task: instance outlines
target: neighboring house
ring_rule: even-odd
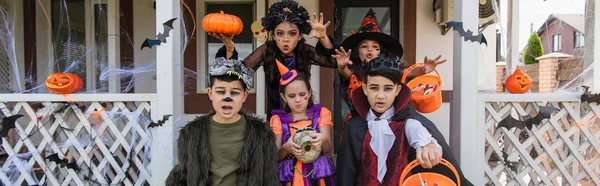
[[[585,43],[584,42],[584,36],[585,32],[584,25],[584,14],[551,14],[548,18],[542,25],[537,32],[541,39],[543,48],[545,54],[556,52],[573,55],[574,56],[579,57],[583,56]]]

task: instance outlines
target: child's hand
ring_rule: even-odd
[[[327,37],[326,28],[329,26],[330,22],[329,20],[326,24],[323,24],[323,13],[320,13],[319,19],[317,19],[317,17],[316,13],[313,13],[314,21],[309,20],[305,21],[311,26],[312,30],[311,34],[310,32],[310,37],[313,38],[323,39]]]
[[[323,133],[316,133],[311,135],[311,136],[313,139],[311,140],[312,146],[315,150],[321,150],[323,143],[325,137],[321,134]]]
[[[443,56],[442,55],[438,55],[436,58],[432,59],[429,59],[426,55],[424,61],[425,72],[426,74],[432,72],[436,69],[437,65],[441,64],[446,62],[446,59],[441,60],[439,59]]]
[[[417,159],[422,167],[425,168],[429,169],[438,164],[441,157],[441,153],[435,144],[433,142],[428,144],[417,150],[416,155]]]
[[[232,40],[234,36],[233,34],[228,35],[224,34],[208,33],[208,35],[212,36],[218,39],[224,43],[227,48],[227,49],[232,50],[234,48],[234,44]]]
[[[293,154],[297,159],[302,157],[304,153],[300,148],[300,146],[296,144],[292,141],[293,137],[293,134],[284,145],[281,146],[287,151]]]
[[[336,49],[336,54],[331,56],[334,58],[335,58],[338,65],[339,66],[343,66],[352,65],[352,61],[349,59],[351,54],[352,50],[350,49],[346,52],[343,47],[340,47],[340,50]]]

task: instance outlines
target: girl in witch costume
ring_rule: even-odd
[[[344,135],[345,123],[354,115],[356,115],[354,107],[350,101],[353,91],[361,87],[363,79],[365,75],[364,68],[365,64],[377,57],[382,56],[388,57],[399,61],[403,54],[403,47],[398,40],[387,34],[381,32],[374,12],[371,8],[364,18],[360,28],[357,33],[351,35],[343,41],[340,50],[336,50],[336,55],[331,55],[336,59],[338,66],[338,70],[340,77],[340,87],[343,99],[350,110],[347,114],[341,127],[336,132],[339,136],[339,143]],[[447,60],[440,60],[440,55],[433,59],[425,57],[424,62],[424,67],[418,68],[410,72],[404,72],[410,74],[406,77],[409,80],[415,77],[427,74],[435,70],[436,66],[445,62]],[[350,49],[347,51],[343,50],[346,48]],[[353,50],[358,52],[352,53]]]
[[[364,18],[360,28],[357,33],[351,35],[342,42],[340,50],[336,50],[336,54],[331,57],[335,58],[338,65],[338,71],[341,77],[341,83],[342,93],[348,106],[353,110],[350,100],[353,91],[361,86],[365,73],[363,68],[366,63],[377,57],[382,56],[388,57],[394,59],[400,60],[403,54],[403,48],[396,38],[381,32],[374,12],[371,8]],[[407,79],[409,80],[416,77],[427,74],[435,70],[436,66],[447,61],[445,60],[440,60],[441,54],[433,59],[426,57],[424,59],[424,67],[418,68],[408,73]],[[354,53],[351,51],[359,51]],[[344,49],[350,49],[347,51]],[[346,120],[349,119],[349,115]]]
[[[416,173],[425,171],[440,173],[456,181],[452,172],[447,168],[440,166],[435,166],[438,162],[440,157],[449,161],[458,170],[462,185],[473,185],[465,179],[444,138],[432,122],[415,111],[410,105],[411,92],[408,87],[400,82],[401,72],[401,65],[394,59],[379,57],[374,59],[366,66],[364,84],[353,92],[352,100],[357,114],[348,121],[337,160],[337,175],[339,184],[345,186],[359,185],[363,186],[380,185],[398,185],[400,175],[409,162],[417,158],[421,164],[422,168],[414,169],[412,173]]]
[[[278,60],[289,68],[294,69],[303,74],[309,79],[311,78],[310,69],[313,64],[325,67],[333,68],[337,67],[335,60],[331,55],[335,54],[334,46],[332,42],[332,38],[326,35],[326,29],[330,22],[323,24],[323,16],[321,12],[320,18],[317,22],[317,15],[313,14],[315,20],[311,22],[309,14],[305,8],[292,0],[283,0],[270,6],[268,15],[262,18],[262,25],[269,33],[269,41],[259,47],[244,59],[244,63],[247,67],[257,70],[260,66],[264,66],[268,101],[267,110],[281,109],[282,105],[279,95],[280,87],[279,83],[280,75],[275,61]],[[237,52],[232,41],[233,35],[223,35],[210,33],[210,35],[219,38],[225,45],[218,52],[215,56],[237,59]],[[302,34],[310,34],[310,38],[318,38],[319,42],[316,47],[306,44]],[[268,120],[272,115],[268,113]]]
[[[272,186],[279,185],[277,173],[277,160],[275,148],[275,136],[264,120],[259,117],[240,112],[251,85],[254,71],[242,65],[241,61],[218,58],[210,68],[210,87],[207,91],[212,103],[214,111],[206,115],[198,117],[184,126],[181,130],[177,142],[177,151],[179,162],[171,171],[166,181],[166,185],[171,186],[225,185],[229,186],[234,185],[244,186],[251,185],[261,185]]]
[[[293,69],[289,70],[286,66],[277,61],[277,63],[281,76],[280,84],[282,85],[281,94],[282,100],[286,103],[283,110],[273,110],[270,124],[276,136],[276,144],[278,148],[279,168],[279,177],[282,185],[299,186],[313,186],[335,185],[335,181],[334,177],[335,169],[333,163],[329,158],[332,154],[333,149],[330,137],[330,132],[333,125],[330,111],[319,104],[314,104],[312,100],[312,95],[309,80],[304,76]],[[303,163],[303,156],[308,156],[308,152],[292,141],[295,135],[302,130],[314,130],[316,133],[311,134],[311,148],[321,153],[313,162],[307,163]]]

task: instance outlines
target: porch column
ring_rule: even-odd
[[[466,177],[476,185],[483,185],[484,172],[482,168],[484,161],[484,138],[480,135],[483,123],[476,122],[480,114],[484,114],[478,107],[477,74],[478,56],[473,54],[478,54],[479,42],[474,42],[466,41],[456,32],[454,32],[453,65],[454,72],[453,85],[453,93],[451,105],[450,141],[453,153],[457,158]],[[455,10],[454,21],[459,22],[463,22],[463,29],[473,31],[476,35],[478,31],[478,0],[455,0],[454,3]]]
[[[509,75],[514,71],[519,61],[520,56],[519,55],[519,0],[507,0],[508,5],[508,20],[507,25],[508,23],[507,34],[507,45],[506,49],[507,53],[506,58],[506,71]]]
[[[181,5],[179,0],[160,0],[156,2],[156,31],[163,31],[163,23],[173,18],[177,18],[173,24],[174,29],[170,31],[170,35],[167,39],[166,43],[154,47],[157,52],[156,61],[157,93],[158,100],[152,105],[152,119],[155,120],[161,119],[163,115],[173,114],[163,126],[155,130],[151,129],[153,134],[152,147],[152,159],[150,167],[151,171],[151,185],[164,185],[167,177],[170,171],[175,164],[176,154],[175,142],[177,137],[179,127],[175,127],[174,124],[182,122],[181,118],[183,109],[183,89],[182,76],[183,72],[182,49],[182,32],[184,32],[181,20]]]
[[[120,69],[120,18],[119,4],[120,4],[118,0],[109,0],[107,13],[108,19],[108,69]],[[109,93],[121,93],[121,77],[117,71],[113,70],[109,72],[108,79],[109,87]],[[95,68],[88,67],[88,74],[96,74]],[[95,90],[95,84],[88,84],[88,90]],[[93,60],[91,64],[95,64],[97,58],[92,58],[88,60]],[[88,77],[89,82],[94,82],[90,79],[96,77],[95,75],[92,77]],[[87,24],[92,24],[92,22],[88,22]],[[94,45],[91,42],[89,46]],[[87,7],[93,7],[92,5]],[[91,10],[92,13],[95,10]],[[92,41],[91,39],[88,41]]]
[[[593,41],[594,49],[594,54],[593,59],[594,59],[591,65],[593,65],[593,72],[592,79],[593,83],[591,88],[594,93],[599,93],[600,91],[600,46],[600,33],[600,29],[596,28],[596,26],[600,25],[600,15],[599,11],[595,11],[600,9],[600,3],[594,3],[594,33],[593,31],[594,37],[594,43]],[[590,1],[587,2],[590,3]]]

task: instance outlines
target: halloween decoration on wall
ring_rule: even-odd
[[[212,13],[208,14],[203,18],[202,25],[205,31],[209,33],[224,34],[232,34],[236,35],[240,34],[243,28],[243,24],[240,18],[234,15],[226,14],[222,11],[219,13]]]
[[[557,108],[549,106],[541,106],[540,105],[538,114],[534,117],[532,119],[529,114],[521,117],[525,120],[517,120],[510,116],[507,117],[498,123],[498,128],[503,127],[509,130],[515,127],[519,129],[523,129],[526,128],[530,130],[531,130],[532,126],[535,125],[539,125],[543,119],[549,119],[554,111],[560,111]]]
[[[309,127],[305,127],[307,128],[301,128],[297,130],[295,135],[294,136],[293,141],[294,143],[299,145],[304,154],[297,160],[299,160],[304,163],[311,163],[315,161],[318,157],[320,155],[321,151],[320,149],[313,148],[312,145],[311,140],[314,139],[310,136],[316,134],[315,130]]]
[[[153,122],[149,124],[147,128],[151,128],[160,127],[173,115],[163,115],[163,118],[157,121],[158,122]]]
[[[253,33],[253,35],[257,40],[258,41],[263,43],[267,41],[268,37],[268,33],[264,27],[262,26],[262,22],[263,21],[259,20],[254,22],[251,24],[251,29]]]
[[[600,104],[600,93],[592,94],[589,90],[590,87],[586,86],[583,86],[583,87],[585,91],[582,95],[581,98],[581,102],[593,103]]]
[[[1,125],[0,136],[3,137],[7,137],[10,129],[16,128],[15,127],[15,123],[17,119],[23,116],[24,115],[17,114],[15,115],[14,115],[2,118],[1,121],[2,122]]]
[[[78,166],[77,165],[76,161],[71,162],[70,163],[68,159],[63,159],[59,158],[58,154],[56,153],[46,157],[45,159],[47,159],[51,162],[54,162],[62,168],[66,167],[67,168],[74,169],[72,170],[78,171],[80,170]]]
[[[163,32],[158,34],[156,37],[158,39],[151,39],[147,38],[143,43],[140,50],[144,48],[145,47],[151,48],[156,45],[160,45],[162,43],[166,43],[166,38],[170,36],[169,33],[172,29],[173,31],[173,22],[178,18],[173,18],[163,23]]]
[[[510,93],[515,94],[522,94],[527,92],[531,89],[532,83],[532,82],[531,78],[527,75],[523,73],[519,67],[517,67],[517,68],[506,80],[505,84],[506,88]]]
[[[46,79],[45,84],[48,90],[53,93],[58,94],[69,94],[78,92],[82,87],[83,83],[82,80],[78,75],[69,73],[56,73],[52,74]]]
[[[469,30],[465,31],[463,27],[463,23],[461,22],[456,22],[452,21],[445,24],[447,25],[442,28],[445,29],[450,29],[450,27],[451,27],[460,34],[461,37],[464,37],[464,41],[480,42],[479,43],[481,44],[485,44],[487,47],[487,41],[483,33],[480,33],[476,35],[473,35],[473,32]]]

